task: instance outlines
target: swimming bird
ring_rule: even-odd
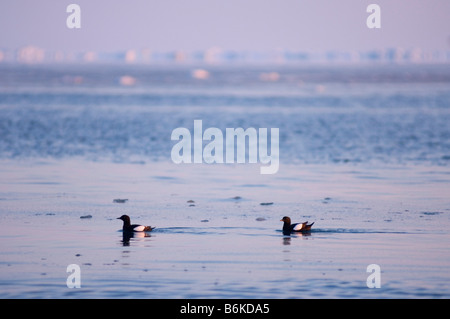
[[[308,225],[308,221],[301,223],[299,223],[291,224],[291,218],[286,216],[279,220],[284,222],[283,227],[283,231],[284,233],[297,232],[303,232],[310,231],[312,226],[314,222]]]
[[[126,232],[148,232],[152,231],[155,227],[139,225],[137,224],[131,224],[130,219],[131,218],[127,215],[123,215],[120,217],[116,219],[121,219],[123,222],[123,231]]]

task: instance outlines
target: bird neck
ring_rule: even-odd
[[[129,227],[131,224],[129,219],[125,219],[124,221],[123,219],[123,226],[125,227]]]

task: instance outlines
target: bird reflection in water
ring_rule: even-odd
[[[149,233],[145,232],[132,232],[124,231],[122,234],[122,241],[121,241],[123,246],[129,246],[130,244],[130,239],[133,238],[140,238],[151,237],[151,235]]]
[[[290,245],[291,243],[291,237],[289,236],[284,236],[283,239],[283,245]]]
[[[292,237],[303,237],[303,239],[307,239],[307,237],[311,236],[311,232],[297,232],[283,231],[283,240],[282,244],[285,245],[290,245]]]

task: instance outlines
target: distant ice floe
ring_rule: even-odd
[[[210,76],[210,72],[206,70],[202,69],[194,69],[191,73],[191,75],[194,79],[205,80],[209,78]]]
[[[131,76],[126,75],[119,77],[119,81],[120,85],[125,86],[132,86],[136,84],[137,80],[137,79]]]

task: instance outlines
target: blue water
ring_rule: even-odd
[[[0,298],[449,298],[450,234],[450,65],[315,66],[172,66],[56,65],[22,66],[0,65]],[[280,128],[280,170],[274,175],[260,175],[259,164],[174,164],[171,160],[171,131],[179,126],[192,130],[195,119],[203,120],[203,128]],[[151,234],[124,240],[117,217],[125,213],[131,216],[132,221],[157,227]],[[294,220],[315,222],[311,234],[284,236],[279,219],[286,215]],[[74,263],[81,267],[81,289],[71,289],[66,286],[66,266]],[[367,268],[372,263],[381,267],[381,289],[371,289],[366,286]],[[195,68],[207,69],[209,77],[200,80],[192,75]],[[114,203],[116,198],[129,199],[124,203]]]
[[[270,68],[210,67],[210,78],[203,80],[191,77],[193,67],[175,67],[167,69],[154,67],[118,67],[106,66],[0,67],[0,158],[19,158],[40,157],[63,158],[77,156],[91,160],[106,159],[114,161],[137,161],[170,160],[170,150],[174,143],[170,139],[171,131],[179,126],[193,129],[193,120],[202,119],[204,128],[216,127],[224,131],[228,127],[280,128],[280,157],[282,162],[319,163],[349,162],[436,165],[450,165],[450,66],[436,66],[318,67],[285,67],[275,66]],[[119,81],[122,76],[132,76],[137,82],[132,86],[122,86]],[[269,82],[261,80],[261,74],[275,72],[279,75],[276,81]]]

